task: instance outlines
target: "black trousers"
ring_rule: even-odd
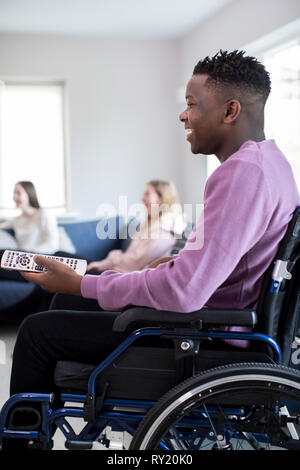
[[[113,323],[119,312],[107,312],[102,310],[96,300],[62,294],[56,294],[53,298],[49,311],[42,312],[30,315],[21,324],[14,349],[10,388],[10,395],[23,392],[46,393],[55,392],[54,373],[57,361],[66,360],[97,365],[128,337],[130,331],[123,333],[112,332]],[[153,337],[145,337],[139,339],[135,342],[135,346],[170,345],[168,340],[164,341]]]
[[[66,360],[94,364],[99,363],[123,341],[127,335],[113,332],[112,325],[118,313],[112,312],[99,311],[52,310],[31,315],[24,320],[19,330],[14,350],[11,376],[10,395],[23,392],[50,393],[55,391],[54,380],[54,372],[57,360]]]

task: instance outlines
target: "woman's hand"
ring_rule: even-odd
[[[82,278],[83,276],[79,275],[71,268],[58,261],[40,255],[36,255],[33,259],[38,265],[47,269],[47,272],[43,273],[39,273],[19,272],[27,281],[38,284],[44,289],[53,292],[66,294],[81,295],[81,291],[80,287]]]
[[[92,270],[96,270],[100,272],[104,270],[105,268],[104,263],[100,261],[97,261],[89,263],[87,267],[87,271]]]

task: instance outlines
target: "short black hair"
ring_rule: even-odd
[[[264,66],[255,57],[245,56],[245,52],[236,50],[232,52],[224,51],[220,50],[217,54],[212,57],[207,57],[197,63],[192,74],[206,74],[209,76],[207,84],[221,86],[227,85],[246,90],[262,95],[265,102],[271,92],[271,83],[270,76]]]

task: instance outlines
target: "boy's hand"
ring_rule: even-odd
[[[47,269],[47,272],[43,273],[39,273],[19,272],[27,281],[38,284],[44,289],[53,292],[66,294],[81,295],[81,291],[80,287],[82,278],[83,276],[79,275],[71,268],[58,261],[40,255],[36,255],[33,259],[38,265]]]

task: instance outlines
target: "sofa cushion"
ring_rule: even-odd
[[[74,254],[76,253],[76,249],[71,239],[63,226],[58,226],[59,238],[59,251],[65,252],[67,253]]]
[[[75,248],[76,254],[88,260],[100,260],[106,257],[110,250],[115,249],[121,249],[121,242],[118,238],[120,229],[123,225],[123,220],[117,216],[115,219],[101,219],[86,221],[59,223],[60,227],[63,227],[66,233],[70,238]],[[110,232],[109,227],[117,228]],[[107,236],[105,239],[105,229],[107,227]]]
[[[9,280],[1,280],[0,285],[0,310],[3,310],[7,308],[17,304],[25,298],[29,296],[35,289],[35,284],[25,282],[21,282]]]

